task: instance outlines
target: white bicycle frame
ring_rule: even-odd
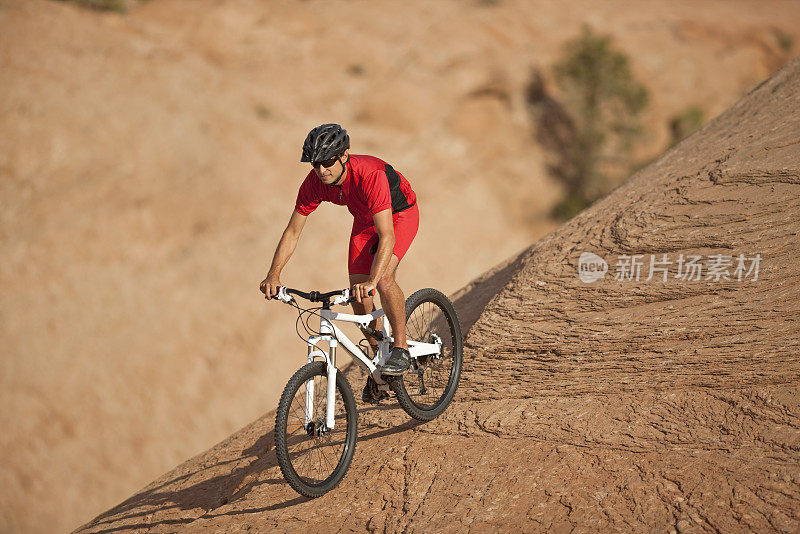
[[[368,326],[370,322],[385,315],[382,309],[378,309],[369,314],[357,315],[340,313],[324,308],[319,311],[320,320],[319,335],[309,337],[307,362],[311,364],[318,356],[326,362],[327,374],[326,409],[326,426],[329,430],[334,428],[335,393],[336,385],[336,350],[339,343],[364,367],[369,371],[379,387],[387,387],[386,382],[381,378],[379,370],[389,356],[389,348],[393,338],[387,335],[385,328],[381,329],[383,340],[379,341],[379,351],[371,361],[332,321],[337,321],[354,323],[363,328]],[[426,343],[408,340],[409,353],[412,359],[424,356],[441,354],[441,339],[434,343]],[[314,379],[306,381],[306,401],[305,426],[313,421],[314,413]],[[349,289],[345,289],[340,296],[332,297],[331,305],[347,304],[350,296]],[[287,287],[281,287],[276,298],[287,303],[292,302],[293,297],[287,293]],[[326,342],[329,348],[327,352],[319,347],[320,342]]]

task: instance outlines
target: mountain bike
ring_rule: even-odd
[[[346,377],[336,367],[337,348],[341,346],[367,371],[381,391],[392,390],[404,411],[414,419],[428,421],[440,415],[451,402],[459,384],[463,354],[463,340],[457,314],[451,302],[443,293],[431,288],[421,289],[410,296],[405,303],[408,345],[412,364],[402,376],[381,376],[380,368],[388,358],[393,339],[384,327],[374,329],[369,327],[369,323],[384,316],[382,308],[361,316],[335,312],[330,307],[353,302],[349,289],[322,293],[315,291],[305,292],[281,286],[275,298],[296,308],[299,312],[298,321],[307,331],[307,363],[292,376],[281,395],[276,415],[274,436],[279,465],[284,477],[294,490],[306,497],[319,497],[337,486],[346,474],[355,452],[358,425],[356,401]],[[355,323],[363,333],[377,341],[378,349],[371,359],[365,353],[367,347],[355,345],[336,325],[335,321]],[[322,306],[306,309],[298,305],[293,295]],[[308,322],[312,315],[319,318],[319,328],[315,331]]]

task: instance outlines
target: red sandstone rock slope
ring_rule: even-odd
[[[768,531],[797,532],[800,528],[800,283],[800,236],[800,61],[796,59],[706,127],[567,224],[456,296],[469,333],[464,378],[457,400],[441,418],[425,425],[412,425],[395,405],[361,408],[360,440],[354,463],[340,488],[315,501],[298,497],[281,478],[273,449],[271,412],[207,452],[193,458],[80,529],[83,533],[150,529],[155,532],[230,532],[244,530],[430,531],[543,530]],[[650,254],[660,260],[699,255],[706,269],[714,255],[761,257],[757,281],[753,271],[736,281],[735,264],[727,273],[734,279],[681,280],[673,263],[664,282],[659,274],[647,282]],[[611,264],[607,277],[588,285],[577,278],[578,260],[583,251],[597,253]],[[614,279],[620,255],[641,255],[647,263],[639,281]]]
[[[274,405],[302,350],[290,326],[291,309],[265,304],[256,291],[307,167],[298,162],[297,149],[311,125],[336,119],[348,126],[355,149],[384,157],[409,176],[420,200],[423,223],[400,273],[404,289],[432,285],[451,292],[555,228],[547,216],[561,189],[547,174],[548,157],[536,141],[525,94],[534,67],[547,78],[565,43],[589,24],[631,57],[631,66],[650,92],[642,154],[652,158],[667,144],[669,118],[696,104],[713,118],[790,59],[800,44],[800,3],[789,0],[661,0],[633,3],[626,0],[376,1],[148,0],[124,15],[79,8],[78,3],[49,0],[0,0],[0,449],[0,531],[33,533],[69,530],[116,503],[162,473],[234,432]],[[287,272],[286,284],[336,288],[345,280],[346,241],[349,229],[346,210],[327,205],[313,214]],[[483,285],[479,291],[487,299],[495,293]]]

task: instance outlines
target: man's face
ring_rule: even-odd
[[[330,185],[338,180],[344,171],[344,162],[349,158],[349,148],[340,156],[339,160],[333,157],[333,163],[330,161],[315,164],[312,164],[314,171],[322,182],[327,185]],[[331,164],[330,168],[325,166]]]

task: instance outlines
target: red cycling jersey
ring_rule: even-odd
[[[344,180],[338,185],[324,185],[313,170],[309,173],[299,189],[295,209],[301,214],[307,216],[317,208],[322,201],[328,201],[340,205],[346,205],[354,218],[354,231],[374,226],[373,215],[386,209],[392,209],[392,214],[406,210],[416,203],[416,196],[408,181],[390,165],[378,158],[364,155],[350,155]]]
[[[348,273],[369,275],[377,249],[378,239],[373,217],[377,213],[391,208],[395,238],[394,254],[400,261],[410,246],[417,232],[419,221],[419,213],[416,204],[416,196],[408,181],[387,163],[375,157],[362,155],[350,155],[344,180],[337,186],[323,184],[313,169],[306,177],[299,190],[295,208],[298,213],[307,216],[317,208],[322,201],[327,201],[340,205],[346,205],[354,218],[348,257]]]

